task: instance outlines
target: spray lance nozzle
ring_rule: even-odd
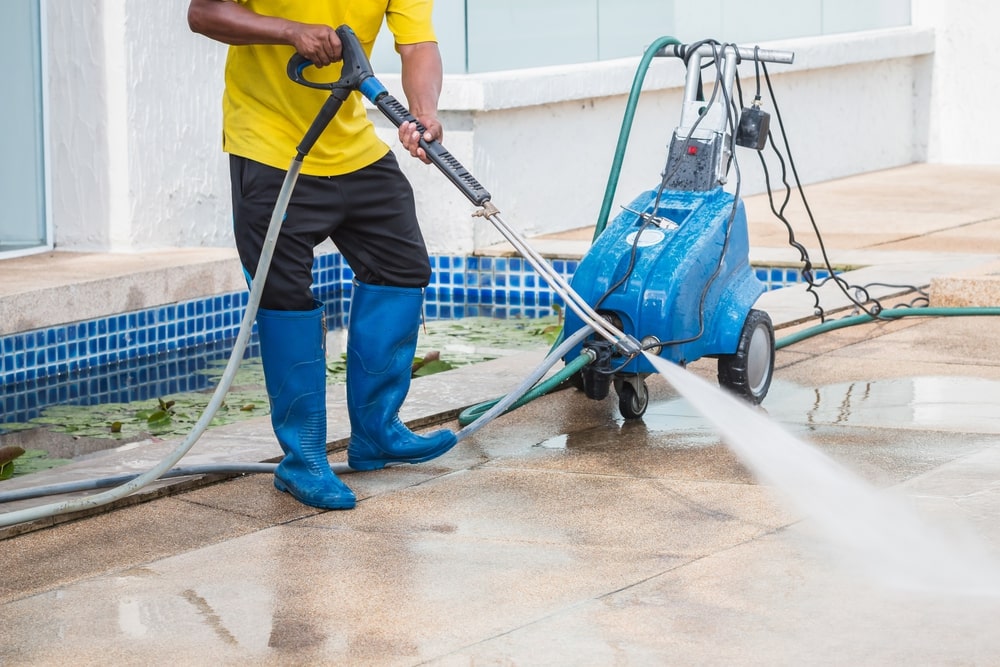
[[[627,334],[623,334],[613,342],[614,347],[624,356],[629,358],[633,358],[641,354],[644,350],[642,344],[633,337]]]

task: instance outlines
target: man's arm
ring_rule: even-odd
[[[443,129],[437,117],[438,102],[442,86],[442,63],[437,43],[432,41],[398,46],[402,64],[402,86],[412,113],[428,131],[422,136],[426,141],[441,140],[443,136]],[[414,156],[429,164],[424,150],[419,147],[420,134],[415,125],[411,123],[405,123],[399,127],[399,138],[405,148]]]
[[[294,46],[295,50],[320,68],[341,59],[341,43],[333,27],[319,24],[308,24],[277,17],[260,15],[231,0],[191,0],[187,15],[189,27],[192,31],[230,45],[267,44],[278,44]]]

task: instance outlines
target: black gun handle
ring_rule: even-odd
[[[429,142],[421,137],[420,144],[433,164],[475,205],[480,206],[491,199],[491,195],[454,156],[450,154],[440,142],[436,140]],[[379,96],[375,101],[376,106],[397,128],[406,122],[414,122],[422,136],[427,129],[411,114],[407,108],[391,95],[386,93]]]
[[[304,70],[313,65],[312,61],[308,59],[304,56],[296,52],[290,59],[286,67],[286,73],[291,80],[301,85],[324,90],[330,90],[335,84],[314,82],[304,77]]]
[[[317,141],[349,95],[351,91],[344,89],[334,89],[324,104],[297,148],[297,158],[300,162],[309,152]]]
[[[318,89],[329,90],[344,88],[351,90],[358,89],[362,82],[373,75],[370,64],[361,44],[352,29],[346,25],[342,25],[335,30],[342,45],[341,60],[341,77],[335,82],[318,82],[307,79],[304,75],[304,71],[314,63],[297,52],[292,55],[286,67],[286,73],[291,80],[298,84]]]

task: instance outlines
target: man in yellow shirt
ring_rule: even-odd
[[[326,450],[324,307],[311,295],[313,247],[330,237],[355,273],[348,328],[347,399],[351,425],[348,461],[352,469],[371,470],[393,463],[427,461],[446,452],[457,442],[454,433],[444,429],[422,437],[409,431],[397,416],[408,391],[425,286],[431,277],[430,263],[416,216],[412,190],[388,147],[376,135],[358,93],[352,93],[305,158],[269,268],[256,321],[274,431],[285,455],[275,472],[274,486],[310,506],[344,510],[355,506],[355,494],[331,471]],[[285,75],[288,60],[296,51],[318,67],[314,81],[337,81],[342,47],[334,28],[349,25],[368,54],[385,20],[401,58],[403,88],[413,114],[426,129],[424,140],[442,139],[436,109],[442,81],[441,59],[431,21],[432,0],[191,0],[187,19],[192,30],[230,45],[226,63],[223,105],[223,150],[229,153],[235,237],[242,264],[250,279],[257,265],[275,201],[295,151],[328,94],[296,84]],[[427,162],[415,124],[405,123],[398,129],[402,145],[415,157]]]

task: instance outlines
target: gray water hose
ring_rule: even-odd
[[[7,513],[0,515],[0,528],[34,520],[99,507],[120,499],[162,477],[192,448],[213,419],[232,383],[249,340],[276,244],[287,209],[305,158],[350,94],[362,85],[365,76],[370,75],[370,66],[360,43],[349,26],[340,26],[336,31],[342,42],[342,77],[336,83],[314,84],[302,77],[302,71],[311,63],[296,52],[286,67],[287,75],[295,82],[330,91],[329,95],[300,142],[277,197],[251,286],[249,300],[234,347],[222,376],[207,407],[186,439],[154,467],[119,487],[91,496]]]
[[[190,433],[172,452],[152,468],[118,487],[90,496],[0,514],[0,527],[6,527],[26,522],[98,507],[111,503],[125,497],[162,477],[190,450],[208,427],[222,403],[234,379],[251,335],[267,274],[290,198],[302,166],[302,154],[293,160],[280,190],[263,244],[254,279],[251,288],[247,307],[243,317],[237,339],[219,383],[203,413]]]
[[[539,379],[574,346],[593,331],[589,326],[585,326],[568,339],[553,349],[534,372],[524,379],[517,387],[504,397],[476,407],[484,409],[476,420],[457,433],[457,440],[464,439],[498,416],[514,409],[550,391],[563,381],[570,371],[575,371],[593,360],[586,352],[576,364],[570,364],[553,378],[536,385]],[[0,493],[0,504],[42,497],[87,491],[119,485],[136,479],[139,474],[127,474],[102,478],[82,480],[21,489]],[[190,466],[168,470],[157,479],[165,479],[202,475],[224,475],[273,473],[277,464],[267,463],[225,464],[227,463]],[[344,462],[330,465],[336,475],[356,472]]]
[[[483,405],[492,409],[484,413],[456,435],[458,440],[464,439],[498,416],[550,391],[564,379],[568,370],[575,370],[593,360],[585,353],[577,365],[570,364],[554,378],[540,384],[535,384],[546,372],[574,346],[594,330],[588,326],[584,326],[569,339],[549,353],[537,369],[504,398]],[[42,497],[95,490],[127,483],[137,479],[140,474],[126,474],[101,478],[80,480],[15,490],[0,493],[0,504]],[[168,470],[154,479],[167,479],[190,476],[260,474],[274,473],[277,463],[222,463],[187,466]],[[357,472],[345,463],[330,464],[336,475]]]
[[[575,346],[594,331],[588,324],[578,330],[552,351],[547,356],[539,366],[523,380],[521,384],[503,398],[495,402],[491,407],[474,421],[460,430],[457,434],[457,439],[460,441],[479,430],[484,425],[504,413],[520,399],[530,391],[549,369]]]
[[[94,490],[123,484],[140,476],[136,473],[46,485],[36,487],[0,492],[0,504],[42,497]],[[246,464],[219,464],[197,465],[180,468],[174,468],[161,475],[158,479],[217,474],[244,474],[273,472],[277,464],[267,463],[250,463]]]

